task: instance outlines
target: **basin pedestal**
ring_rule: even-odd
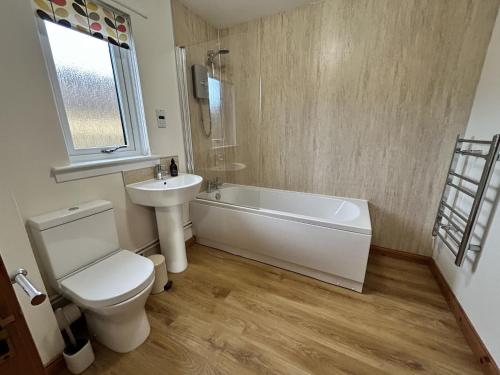
[[[156,207],[155,209],[159,236],[161,251],[166,259],[167,271],[174,273],[179,273],[184,271],[187,267],[187,260],[184,236],[184,230],[182,214],[182,205],[174,205],[176,206],[164,207]]]
[[[179,176],[171,177],[159,180],[148,180],[127,185],[126,189],[132,201],[137,204],[150,207],[155,207],[160,244],[162,254],[165,256],[167,268],[169,272],[178,273],[183,272],[187,267],[187,260],[184,236],[184,231],[182,215],[182,205],[190,201],[195,198],[199,191],[203,178],[199,176],[188,174],[180,174]]]

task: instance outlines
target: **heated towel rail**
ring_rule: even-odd
[[[468,251],[473,251],[477,252],[481,250],[480,245],[471,244],[472,236],[490,179],[496,162],[499,158],[500,134],[496,134],[491,141],[467,139],[457,137],[441,198],[432,233],[433,237],[439,237],[445,245],[455,256],[455,263],[458,267],[462,266]],[[468,177],[456,171],[458,160],[461,156],[468,157],[481,158],[485,160],[479,180]],[[459,194],[467,195],[474,200],[468,213],[459,212],[448,200],[450,192],[454,190]],[[489,150],[477,150],[463,149],[467,145],[478,145]],[[464,182],[473,188],[464,187]]]

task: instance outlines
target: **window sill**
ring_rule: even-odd
[[[160,156],[154,155],[150,155],[148,156],[139,156],[116,159],[102,160],[68,164],[68,165],[52,167],[51,172],[58,183],[116,173],[130,170],[150,167],[160,163]]]

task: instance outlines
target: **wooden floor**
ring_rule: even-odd
[[[170,275],[175,284],[171,291],[149,298],[147,308],[152,328],[151,334],[147,341],[134,352],[124,355],[114,353],[96,344],[97,362],[84,374],[229,374],[234,375],[257,374],[464,374],[481,374],[479,368],[427,266],[377,255],[370,258],[364,294],[360,294],[279,269],[195,244],[188,250],[189,268],[184,274]]]

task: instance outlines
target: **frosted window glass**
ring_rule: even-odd
[[[101,148],[109,146],[125,145],[126,141],[121,118],[119,102],[108,43],[97,39],[93,37],[49,22],[45,22],[63,101],[74,147],[76,149]]]

